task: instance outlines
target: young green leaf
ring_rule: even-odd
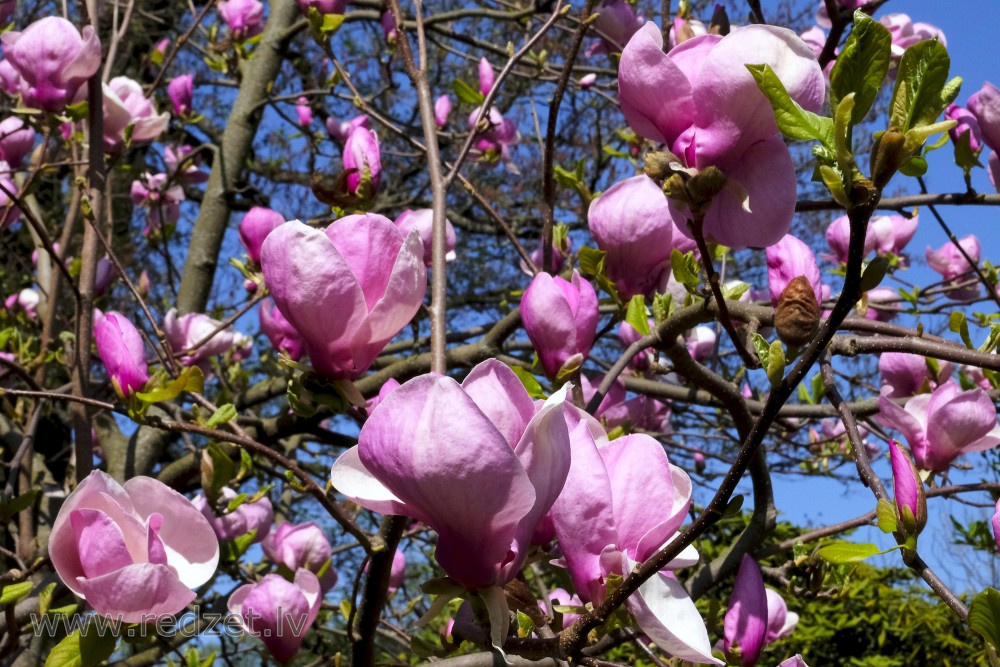
[[[995,648],[1000,646],[1000,592],[989,586],[974,598],[969,610],[968,621],[970,627],[979,634]]]
[[[881,552],[877,545],[868,543],[859,543],[845,542],[841,541],[832,543],[821,548],[815,553],[818,557],[831,563],[839,565],[860,562]]]
[[[855,97],[855,104],[851,116],[851,125],[856,125],[862,121],[870,110],[887,74],[891,58],[891,33],[886,27],[858,9],[854,16],[854,26],[844,46],[838,55],[830,75],[830,86],[831,108],[836,109],[843,98],[853,93]]]
[[[768,64],[746,65],[756,82],[758,87],[768,99],[772,107],[779,130],[787,137],[794,140],[817,140],[827,146],[832,146],[832,119],[805,110],[791,98],[783,84]]]
[[[625,319],[636,331],[645,336],[649,335],[650,331],[646,306],[644,296],[640,294],[632,297],[628,304]]]

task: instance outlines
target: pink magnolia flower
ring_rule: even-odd
[[[929,394],[921,394],[912,398],[902,408],[891,400],[892,392],[884,389],[879,398],[878,422],[903,434],[920,469],[944,472],[953,460],[962,454],[990,449],[1000,443],[1000,429],[997,425],[996,410],[988,394],[979,387],[963,392],[955,382],[949,380]]]
[[[767,629],[765,639],[765,646],[791,634],[799,622],[799,615],[794,612],[788,611],[787,606],[782,596],[777,592],[771,589],[765,589],[767,604]]]
[[[174,109],[175,114],[180,117],[186,117],[192,112],[193,90],[193,82],[194,78],[192,74],[184,74],[172,79],[168,85],[168,96]]]
[[[646,175],[641,175],[618,182],[590,203],[588,215],[589,228],[599,248],[606,253],[605,264],[608,275],[626,299],[638,294],[650,295],[655,291],[663,291],[671,269],[670,260],[676,226],[671,222],[669,207],[660,187]]]
[[[597,296],[593,286],[574,271],[571,281],[542,272],[538,273],[522,296],[521,303],[521,313],[526,333],[537,351],[541,364],[549,378],[555,379],[562,368],[582,365],[595,339],[599,317]]]
[[[461,384],[449,377],[421,376],[408,381],[386,397],[362,427],[357,445],[340,456],[332,468],[333,487],[365,508],[385,514],[406,515],[423,522],[439,533],[435,559],[454,581],[470,589],[497,587],[511,580],[524,564],[534,532],[563,487],[570,464],[570,447],[563,414],[566,388],[551,397],[537,413],[533,401],[515,374],[501,362],[491,359],[477,365]]]
[[[630,39],[644,25],[644,20],[641,16],[637,16],[631,4],[624,0],[602,0],[593,10],[599,15],[594,24],[594,28],[600,36],[599,40],[593,43],[587,50],[587,55],[608,54],[621,52]]]
[[[316,371],[331,378],[356,378],[365,372],[389,340],[413,318],[422,303],[427,281],[421,242],[415,230],[404,236],[390,220],[378,215],[348,215],[321,231],[295,221],[281,226],[269,235],[262,246],[261,263],[265,282],[281,312],[300,333]]]
[[[724,649],[730,662],[747,667],[755,666],[764,647],[768,628],[768,602],[760,570],[751,556],[744,553],[737,575],[724,621]],[[734,654],[732,650],[738,647],[738,652]]]
[[[190,145],[180,145],[176,147],[168,146],[164,147],[164,160],[169,178],[175,180],[179,183],[192,185],[207,182],[209,174],[199,169],[200,158]]]
[[[879,358],[878,366],[881,378],[881,387],[891,387],[894,398],[912,396],[924,391],[930,391],[951,377],[954,367],[952,363],[947,361],[937,361],[938,369],[936,377],[931,377],[931,372],[926,359],[922,356],[914,354],[891,352],[883,352]]]
[[[468,127],[472,130],[476,130],[476,139],[473,145],[481,162],[494,163],[499,159],[511,173],[520,174],[514,162],[509,147],[518,143],[521,138],[514,122],[505,118],[495,107],[491,107],[484,118],[485,129],[476,124],[480,108],[475,109],[471,112],[468,119]]]
[[[180,205],[186,198],[183,188],[177,183],[172,183],[167,173],[151,174],[144,171],[138,179],[132,182],[130,194],[133,204],[147,209],[147,226],[143,233],[147,234],[161,230],[163,222],[172,225],[180,219]]]
[[[53,112],[62,111],[67,104],[72,102],[81,86],[98,70],[101,62],[101,44],[92,26],[85,26],[81,33],[71,22],[57,16],[47,16],[31,24],[22,32],[12,31],[4,33],[0,38],[5,58],[19,78],[18,89],[26,106]]]
[[[136,623],[153,615],[176,614],[196,598],[194,589],[214,576],[219,556],[218,541],[209,523],[188,499],[155,479],[141,476],[128,480],[123,486],[102,471],[94,471],[66,498],[53,525],[48,548],[52,564],[63,583],[92,606],[98,614],[118,618],[127,623]]]
[[[800,654],[795,655],[781,662],[777,667],[808,667],[804,660]]]
[[[343,166],[347,176],[347,188],[351,195],[372,197],[377,190],[380,179],[381,169],[380,151],[377,135],[373,131],[360,127],[354,129],[348,136],[345,143],[343,153]],[[367,175],[369,183],[367,191],[361,192],[362,181],[364,180]]]
[[[296,0],[299,8],[303,15],[308,15],[309,9],[314,7],[321,15],[334,14],[344,14],[346,7],[349,3],[349,0]]]
[[[290,582],[278,574],[267,574],[258,583],[247,584],[236,589],[228,599],[228,608],[247,634],[258,637],[263,641],[268,651],[278,662],[285,663],[292,659],[298,651],[306,634],[316,619],[322,602],[322,595],[317,577],[311,572],[299,569],[294,576],[294,582]]]
[[[398,31],[392,11],[387,10],[382,13],[380,22],[381,24],[384,36],[388,44],[392,45],[396,43],[398,36]]]
[[[539,270],[554,274],[560,273],[565,267],[573,246],[573,237],[565,236],[565,243],[563,247],[554,243],[552,249],[551,264],[547,267],[543,267],[544,255],[543,249],[540,245],[529,254],[532,264]],[[521,271],[527,275],[531,276],[533,275],[526,263],[522,260],[520,264]]]
[[[816,13],[816,22],[818,25],[828,29],[832,27],[832,23],[824,0],[820,0]],[[852,11],[865,5],[868,0],[836,0],[836,6],[842,10],[847,10]]]
[[[360,115],[345,121],[339,121],[331,116],[325,122],[326,129],[333,139],[339,143],[343,144],[354,130],[358,128],[369,128],[369,117],[366,115]]]
[[[40,296],[38,292],[31,288],[24,288],[17,293],[9,296],[5,301],[5,306],[9,311],[15,307],[20,307],[29,318],[33,319],[37,317],[37,309],[40,302]]]
[[[6,162],[10,168],[16,169],[20,167],[25,156],[32,152],[35,136],[35,130],[26,124],[19,117],[11,116],[0,122],[0,161]]]
[[[1000,551],[1000,500],[998,500],[991,522],[998,551]]]
[[[144,342],[139,332],[129,319],[120,313],[112,311],[105,313],[95,309],[94,314],[94,336],[99,356],[104,364],[109,377],[125,397],[141,390],[149,379],[148,368],[145,356]]]
[[[572,456],[565,488],[553,505],[551,513],[556,533],[577,593],[583,601],[599,605],[606,595],[606,581],[610,574],[624,575],[630,572],[635,564],[650,557],[677,534],[691,503],[691,482],[686,473],[670,463],[662,445],[651,437],[643,434],[624,436],[610,442],[599,424],[580,410],[567,410]],[[682,586],[672,575],[658,574],[644,584],[625,604],[643,632],[662,649],[675,657],[692,662],[722,664],[713,657],[704,622]],[[675,569],[697,563],[697,553],[689,547],[667,567]]]
[[[312,109],[307,98],[301,95],[296,101],[296,105],[295,108],[298,121],[301,126],[307,127],[312,123],[313,117]]]
[[[187,366],[198,365],[206,371],[211,367],[209,361],[211,357],[224,354],[231,349],[243,347],[250,340],[231,327],[224,327],[223,323],[202,313],[191,313],[178,317],[176,309],[170,308],[164,319],[163,326],[167,342],[174,354],[180,356],[181,363]],[[190,352],[194,346],[199,346]]]
[[[900,444],[894,440],[889,440],[891,467],[893,480],[894,500],[903,529],[904,534],[911,535],[919,534],[926,524],[927,518],[926,497],[923,485],[913,461]]]
[[[578,595],[570,595],[565,589],[559,588],[549,591],[549,600],[552,606],[573,606],[582,607],[583,603]],[[564,629],[569,627],[579,619],[582,615],[569,612],[562,612],[562,626]],[[552,610],[546,607],[543,601],[539,599],[538,604],[542,611],[547,614]]]
[[[484,56],[479,62],[478,71],[480,92],[485,96],[489,93],[493,86],[495,81],[495,73],[491,64]]]
[[[880,23],[889,29],[892,39],[892,57],[897,60],[901,58],[906,49],[917,42],[936,38],[946,47],[947,43],[943,33],[939,28],[930,24],[919,22],[913,22],[908,15],[900,13],[892,13],[879,18]]]
[[[22,85],[22,80],[18,71],[11,63],[8,59],[0,59],[0,87],[9,95],[13,97],[19,95]]]
[[[969,365],[964,365],[960,367],[961,372],[966,378],[970,382],[988,391],[992,390],[994,388],[992,383],[985,375],[982,369],[978,367]]]
[[[638,331],[628,322],[623,320],[619,325],[618,336],[622,344],[623,348],[627,348],[642,338],[642,334]],[[655,351],[650,348],[633,356],[629,363],[629,366],[640,373],[648,370],[655,358]],[[651,319],[649,322],[651,329],[653,324]]]
[[[397,548],[394,553],[390,571],[388,591],[390,594],[393,593],[404,585],[405,581],[406,558],[402,550]]]
[[[716,338],[716,334],[714,329],[708,326],[700,325],[691,330],[685,337],[685,345],[688,352],[694,360],[702,363],[711,357],[715,350]]]
[[[434,112],[436,125],[440,128],[443,128],[446,124],[452,108],[452,103],[450,99],[447,95],[442,95],[437,98],[434,107]]]
[[[994,151],[1000,150],[1000,89],[986,81],[979,91],[970,96],[967,105],[968,109],[977,120],[983,142]]]
[[[432,265],[433,253],[433,209],[417,209],[415,210],[406,210],[395,219],[395,224],[404,235],[409,234],[410,230],[415,228],[422,242],[424,262],[429,269]],[[446,250],[445,261],[451,261],[456,258],[455,249],[457,242],[455,231],[450,221],[445,218],[445,246]]]
[[[822,278],[814,255],[808,245],[789,233],[775,244],[768,247],[766,253],[768,272],[768,284],[772,305],[777,306],[780,295],[794,278],[803,276],[808,280],[818,303],[822,301]]]
[[[282,351],[288,354],[293,361],[300,359],[305,349],[305,344],[300,334],[295,328],[282,314],[270,299],[262,302],[259,307],[259,319],[261,330],[268,338],[275,350]]]
[[[332,548],[326,535],[314,521],[298,524],[283,523],[265,537],[261,545],[268,558],[277,564],[283,565],[292,571],[303,569],[319,576],[322,571],[320,582],[324,593],[336,585],[338,574],[330,564]]]
[[[397,389],[401,385],[396,379],[390,378],[381,386],[377,395],[367,401],[366,408],[369,415],[379,404],[384,401],[387,396]]]
[[[235,40],[242,41],[260,34],[264,28],[264,5],[258,0],[222,0],[218,5],[217,9],[220,17],[227,25]]]
[[[874,320],[884,322],[888,322],[895,318],[897,313],[896,308],[900,299],[899,293],[895,289],[886,287],[880,287],[868,291],[868,308],[865,314],[866,319]]]
[[[931,268],[941,274],[944,281],[957,284],[973,270],[980,260],[981,250],[978,238],[971,234],[959,239],[959,244],[975,265],[970,265],[957,246],[950,241],[937,250],[933,250],[928,246],[926,250],[926,256],[928,264]],[[979,296],[979,283],[974,283],[964,287],[953,287],[945,291],[950,298],[958,300],[967,300]]]
[[[662,53],[662,36],[657,26],[651,22],[634,34],[622,54],[619,70],[619,101],[628,124],[642,137],[665,144],[687,169],[699,171],[713,165],[727,175],[726,185],[713,199],[704,217],[704,234],[732,248],[765,247],[777,242],[788,232],[794,211],[797,187],[794,164],[776,126],[771,106],[744,65],[769,64],[794,100],[807,110],[820,111],[827,86],[810,47],[789,30],[759,24],[732,30],[727,36],[705,35],[688,40],[667,54]],[[670,200],[671,217],[685,235],[691,235],[687,225],[691,215],[687,205]]]
[[[813,26],[800,34],[800,38],[811,48],[815,56],[819,57],[823,50],[827,39],[827,35],[821,27],[817,26]]]
[[[192,503],[206,518],[220,540],[231,540],[246,534],[252,530],[256,530],[253,542],[258,543],[263,541],[269,534],[273,520],[273,509],[270,500],[265,496],[254,502],[245,501],[234,510],[218,513],[219,508],[213,508],[204,494],[200,494],[193,499]],[[220,498],[221,510],[225,510],[229,502],[237,497],[237,493],[229,487],[223,487]]]
[[[267,236],[286,221],[283,215],[271,209],[264,207],[254,206],[246,213],[241,221],[238,229],[240,240],[251,261],[259,264],[262,245]]]
[[[915,234],[918,223],[918,216],[907,217],[898,215],[876,216],[870,220],[866,233],[864,251],[865,256],[873,251],[882,256],[889,254],[899,255]],[[831,223],[826,232],[826,238],[832,253],[828,258],[840,263],[846,263],[848,258],[850,226],[849,218],[845,215],[837,218]]]
[[[968,134],[970,149],[974,152],[978,150],[982,147],[982,133],[976,115],[969,110],[956,104],[951,104],[946,109],[944,115],[946,120],[955,120],[958,124],[949,130],[949,134],[953,143],[957,144],[963,135]]]
[[[104,138],[105,146],[108,151],[116,151],[122,148],[127,127],[132,126],[131,139],[132,145],[145,145],[157,139],[167,128],[171,114],[164,112],[158,115],[151,99],[145,97],[141,85],[126,77],[116,77],[104,86]]]

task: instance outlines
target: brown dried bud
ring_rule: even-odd
[[[730,23],[726,9],[723,5],[717,4],[708,29],[708,34],[720,35],[724,36],[729,34],[730,30]]]
[[[675,173],[665,180],[662,188],[665,195],[669,198],[685,203],[690,203],[687,188],[687,178],[686,174],[679,173]]]
[[[801,347],[810,341],[815,335],[818,329],[821,313],[820,305],[807,278],[803,276],[797,276],[788,283],[779,298],[774,320],[775,328],[780,339],[790,346]]]
[[[652,179],[658,181],[663,181],[669,178],[675,171],[671,165],[680,162],[679,158],[669,151],[650,151],[646,156],[644,167],[645,174]]]
[[[880,190],[886,185],[902,164],[908,160],[912,152],[905,148],[905,136],[896,127],[891,127],[875,140],[870,156],[871,172],[871,180],[874,186]]]
[[[715,196],[724,188],[727,180],[727,175],[715,166],[708,166],[701,170],[687,182],[687,187],[691,201],[697,204],[705,204],[710,203]]]

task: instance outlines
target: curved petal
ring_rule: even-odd
[[[118,570],[134,563],[129,552],[120,528],[103,511],[90,509],[75,509],[70,514],[70,521],[76,541],[84,578],[94,578]]]
[[[534,403],[516,374],[505,364],[495,359],[489,359],[476,365],[462,382],[462,389],[475,403],[479,409],[500,432],[506,439],[512,449],[516,447],[529,423],[535,415]]]
[[[729,601],[729,607],[724,619],[724,644],[727,655],[732,647],[738,646],[742,654],[743,664],[755,665],[763,647],[767,629],[768,614],[767,599],[762,577],[756,562],[748,555],[744,553]]]
[[[662,36],[659,27],[650,22],[634,34],[622,52],[619,67],[619,103],[627,122],[637,134],[651,140],[671,144],[681,132],[693,123],[694,111],[691,85],[683,72],[662,50]]]
[[[170,567],[175,569],[180,580],[186,587],[193,588],[206,582],[216,573],[219,557],[219,545],[214,530],[199,510],[194,507],[190,500],[157,480],[147,477],[137,477],[127,481],[123,487],[133,500],[138,516],[145,520],[155,514],[162,514],[162,524],[156,534],[165,550]]]
[[[384,514],[413,516],[414,509],[408,507],[378,480],[374,477],[361,460],[358,446],[354,446],[344,452],[335,462],[331,470],[331,483],[336,490],[364,508]]]
[[[436,555],[441,566],[457,581],[471,588],[493,585],[508,554],[517,526],[535,504],[535,490],[526,472],[505,438],[452,378],[424,376],[408,381],[387,397],[362,428],[359,438],[360,459],[368,470],[409,507],[417,508],[426,523],[440,534]]]
[[[932,394],[927,410],[928,415],[926,431],[930,452],[929,460],[933,463],[935,470],[942,470],[956,457],[964,452],[967,445],[975,443],[997,426],[996,408],[986,392],[978,388],[958,393],[939,401],[939,396],[945,396],[951,387],[958,387],[951,381],[941,386]]]
[[[99,614],[116,618],[128,623],[136,623],[151,620],[160,615],[171,615],[179,612],[195,599],[196,595],[191,589],[179,580],[169,566],[149,563],[137,563],[99,577],[77,580],[82,595]]]
[[[577,351],[576,338],[577,328],[573,309],[560,283],[567,283],[564,279],[540,272],[535,277],[523,294],[521,301],[521,314],[525,330],[537,353],[547,376],[554,379],[563,365]]]
[[[876,421],[885,426],[896,429],[902,433],[910,445],[911,449],[915,449],[915,442],[924,439],[924,425],[911,412],[892,401],[890,392],[883,392],[878,398],[879,413],[876,417]],[[910,404],[914,402],[920,396],[910,400]]]
[[[334,378],[346,377],[355,371],[351,348],[353,336],[368,320],[368,310],[363,292],[348,263],[323,232],[296,221],[290,221],[278,227],[267,236],[261,248],[261,263],[265,282],[280,311],[302,336],[316,371]]]

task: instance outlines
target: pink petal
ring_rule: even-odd
[[[489,359],[477,365],[466,377],[462,383],[462,389],[475,403],[480,410],[506,439],[512,449],[518,444],[528,424],[535,415],[534,403],[516,374],[506,365],[495,359]]]
[[[76,540],[84,577],[93,578],[121,569],[133,563],[120,528],[103,511],[88,509],[75,509],[70,514],[70,521]]]
[[[190,588],[180,581],[169,566],[149,563],[137,563],[99,577],[78,580],[81,594],[99,614],[116,618],[128,623],[135,623],[153,619],[157,616],[177,614],[195,599],[196,595]]]

